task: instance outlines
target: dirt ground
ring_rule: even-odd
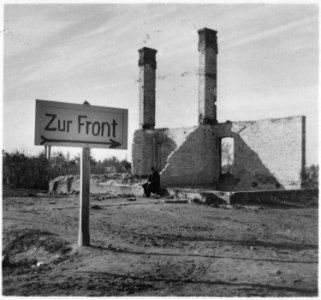
[[[77,248],[79,201],[78,195],[51,195],[37,191],[3,189],[3,294],[19,296],[55,296],[71,295],[78,296],[317,296],[318,244],[318,209],[309,207],[296,208],[290,207],[245,206],[241,207],[213,207],[165,199],[150,199],[127,196],[116,198],[100,195],[92,195],[91,200],[90,223],[91,247]]]

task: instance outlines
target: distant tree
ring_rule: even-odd
[[[23,153],[17,151],[11,154],[3,151],[3,182],[10,185],[14,187],[31,188],[35,188],[42,189],[47,188],[49,180],[49,166],[48,161],[42,153],[36,157],[34,156],[28,157]]]
[[[79,155],[71,159],[67,154],[66,156],[61,152],[53,153],[51,158],[47,159],[43,153],[36,156],[27,156],[23,153],[17,151],[12,154],[2,150],[3,168],[3,183],[8,184],[13,187],[43,189],[47,189],[50,181],[58,176],[75,175],[79,175],[80,159]],[[104,160],[105,161],[96,161],[92,156],[90,159],[91,170],[91,174],[103,174],[107,172],[108,167],[111,167],[112,172],[121,173],[125,173],[130,172],[130,163],[126,160],[119,161],[116,157],[112,157]]]
[[[317,165],[313,165],[313,164],[305,168],[305,170],[302,175],[302,187],[305,188],[318,188],[318,180],[319,166]]]
[[[126,160],[128,159],[123,159],[120,163],[127,171],[129,174],[131,171],[131,163]]]
[[[50,179],[52,179],[58,176],[65,175],[75,175],[79,174],[79,162],[77,165],[77,161],[72,159],[73,160],[69,160],[62,152],[58,152],[53,154],[49,161],[50,169]]]

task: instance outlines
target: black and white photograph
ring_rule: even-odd
[[[162,1],[7,1],[1,4],[2,70],[1,132],[2,140],[1,182],[2,204],[2,296],[148,297],[318,297],[318,282],[319,116],[319,23],[320,9],[318,1]]]

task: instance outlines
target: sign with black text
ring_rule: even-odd
[[[82,105],[77,104],[39,100],[36,101],[35,145],[44,145],[67,146],[79,147],[102,148],[127,149],[128,123],[128,110],[124,109],[98,106],[91,106],[88,102]]]

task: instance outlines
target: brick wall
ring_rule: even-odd
[[[132,154],[133,174],[142,176],[150,173],[150,167],[153,166],[160,171],[164,168],[173,151],[179,147],[186,139],[189,133],[196,129],[196,127],[191,128],[180,128],[172,129],[166,128],[151,130],[143,130],[143,129],[135,131],[132,149]]]
[[[164,186],[191,186],[213,186],[217,182],[219,175],[219,146],[218,141],[215,136],[215,130],[213,126],[205,125],[200,125],[200,126],[187,129],[180,129],[177,135],[185,138],[170,155],[167,160],[167,162],[161,173],[161,178]]]
[[[217,124],[216,111],[216,97],[217,75],[217,56],[218,52],[217,37],[217,31],[206,28],[202,29],[198,30],[199,38],[198,48],[199,54],[199,63],[198,76],[199,80],[198,91],[198,114],[199,124]]]
[[[234,122],[230,124],[219,124],[217,132],[218,137],[234,137],[234,164],[231,170],[232,176],[226,180],[221,181],[217,188],[227,190],[254,190],[277,189],[297,189],[301,188],[301,172],[304,168],[305,160],[305,117],[300,116],[293,117],[244,122]]]
[[[155,144],[155,130],[145,130],[141,129],[134,132],[134,138],[132,146],[132,171],[133,175],[139,175],[141,176],[149,174],[151,166],[157,167],[155,163],[156,161]]]
[[[134,133],[133,156],[133,175],[147,175],[150,171],[150,166],[154,166],[160,171],[162,186],[213,186],[218,179],[219,173],[219,146],[218,141],[215,136],[214,127],[209,125],[201,125],[196,127],[169,129],[157,129],[153,131],[139,130]],[[154,143],[153,146],[145,143]]]
[[[155,69],[151,66],[147,64],[139,68],[139,82],[140,86],[139,91],[139,127],[142,128],[144,127],[153,128],[155,124]]]
[[[203,125],[187,128],[144,130],[137,130],[134,135],[133,152],[133,175],[149,175],[151,165],[160,170],[162,185],[167,187],[174,186],[180,187],[206,186],[222,190],[244,190],[299,189],[301,185],[301,171],[304,167],[305,159],[305,117],[300,116],[286,118],[251,121],[222,123],[214,126],[208,125]],[[234,163],[231,169],[231,174],[227,176],[220,175],[220,142],[222,137],[234,137]]]
[[[138,50],[139,54],[138,67],[139,65],[139,128],[146,129],[154,129],[155,123],[155,105],[156,69],[157,65],[156,60],[156,56],[157,50],[150,48],[144,47]]]

